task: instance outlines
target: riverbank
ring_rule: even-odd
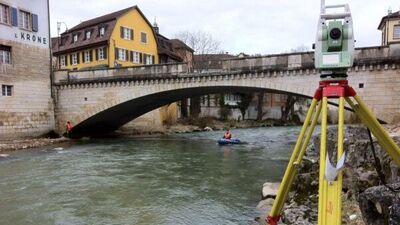
[[[37,148],[45,146],[50,146],[54,144],[66,142],[70,141],[70,139],[62,137],[60,138],[31,138],[16,140],[2,140],[0,143],[0,153],[3,152],[10,152],[25,149]]]

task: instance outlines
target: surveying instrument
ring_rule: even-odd
[[[325,6],[325,1],[321,0],[321,11],[319,19],[315,47],[315,68],[319,69],[321,81],[314,95],[282,181],[272,207],[271,211],[266,220],[269,225],[277,225],[280,219],[283,206],[295,177],[298,172],[303,156],[319,117],[322,111],[321,121],[319,173],[318,225],[340,225],[342,221],[342,207],[341,196],[343,179],[341,170],[345,160],[345,153],[343,149],[344,133],[344,110],[346,101],[364,125],[369,129],[396,164],[400,167],[400,149],[383,128],[352,87],[348,84],[347,75],[347,70],[353,66],[354,40],[352,18],[348,4]],[[337,163],[334,167],[330,161],[327,149],[327,123],[328,99],[338,99],[338,124],[337,147]],[[327,13],[327,10],[340,10],[340,12]]]

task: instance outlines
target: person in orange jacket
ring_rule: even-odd
[[[229,129],[228,128],[224,135],[224,139],[231,139],[232,135]]]
[[[67,121],[66,126],[66,133],[69,134],[70,134],[70,133],[72,129],[72,123],[71,125],[70,121]]]

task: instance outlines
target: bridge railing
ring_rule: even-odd
[[[314,69],[314,52],[302,52],[300,53],[292,53],[249,57],[220,60],[222,66],[214,70],[207,70],[200,72],[191,72],[189,67],[186,63],[170,64],[161,64],[131,67],[103,69],[72,71],[57,71],[54,75],[54,80],[55,84],[92,81],[96,80],[133,79],[152,79],[184,76],[211,75],[209,76],[233,73],[245,73],[259,71],[282,71],[308,69]],[[384,64],[389,66],[398,65],[400,61],[400,44],[394,44],[387,46],[382,46],[357,48],[355,52],[354,66],[366,66],[371,65]]]
[[[158,78],[177,75],[180,74],[185,74],[189,72],[189,66],[185,63],[177,63],[173,64],[160,64],[140,66],[132,67],[114,68],[83,70],[74,71],[64,70],[54,71],[54,83],[67,83],[76,81],[93,80],[102,80],[100,79],[108,80],[112,79],[134,77],[139,78],[143,77],[150,78]]]

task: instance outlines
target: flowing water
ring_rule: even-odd
[[[82,141],[62,145],[63,149],[54,146],[33,150],[15,152],[7,159],[0,160],[0,225],[24,225],[28,224],[39,225],[55,224],[59,225],[102,224],[132,224],[197,225],[254,224],[254,217],[260,215],[255,208],[260,199],[261,186],[265,182],[279,182],[282,176],[299,131],[299,127],[275,127],[232,130],[233,136],[247,142],[247,144],[230,146],[218,146],[215,141],[222,136],[223,132],[206,132],[147,138],[109,139]]]

